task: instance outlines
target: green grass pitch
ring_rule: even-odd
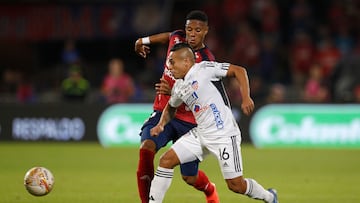
[[[108,203],[112,202],[127,203],[134,203],[139,202],[136,184],[136,172],[138,156],[138,147],[114,148],[103,148],[97,143],[66,143],[44,142],[8,142],[0,144],[0,202],[5,203],[43,203],[62,203],[66,202],[83,203]],[[320,149],[256,149],[250,145],[244,145],[242,149],[245,177],[251,177],[255,179],[265,187],[275,187],[279,193],[279,202],[284,203],[351,203],[360,202],[359,188],[360,180],[360,150]],[[49,168],[55,176],[55,186],[52,192],[46,196],[36,197],[28,194],[23,185],[23,179],[27,170],[34,166],[43,166]],[[230,203],[239,202],[243,203],[260,202],[231,192],[227,188],[221,174],[215,158],[209,157],[200,166],[216,184],[222,203]],[[204,195],[188,186],[180,178],[179,170],[177,169],[171,186],[163,202],[174,203],[198,203],[205,202]],[[157,159],[164,150],[157,154]]]

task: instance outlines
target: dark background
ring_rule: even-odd
[[[69,66],[62,59],[65,42],[70,39],[74,42],[85,78],[89,80],[91,87],[91,93],[85,102],[92,103],[103,102],[99,97],[101,83],[107,71],[107,64],[111,58],[120,58],[124,60],[126,72],[133,78],[137,86],[138,94],[128,102],[152,103],[154,93],[154,85],[161,75],[162,65],[165,59],[166,46],[152,45],[152,52],[146,61],[134,53],[134,44],[137,38],[161,32],[184,28],[184,18],[189,11],[197,9],[203,10],[208,14],[210,30],[206,42],[219,62],[225,61],[244,66],[248,71],[253,98],[258,106],[270,103],[360,103],[360,74],[358,70],[360,51],[359,35],[360,5],[359,1],[321,0],[314,1],[306,0],[289,1],[285,0],[223,0],[196,1],[184,0],[156,0],[150,1],[132,0],[71,0],[56,1],[34,0],[26,1],[0,1],[0,103],[50,103],[63,102],[59,91],[62,80],[66,77]],[[342,54],[338,57],[328,56],[334,65],[320,83],[327,92],[326,98],[321,100],[306,100],[303,95],[309,75],[310,64],[305,66],[306,71],[299,73],[293,66],[292,49],[295,45],[295,38],[300,33],[304,33],[310,40],[310,45],[314,56],[318,55],[327,40],[333,44],[333,51]],[[17,98],[18,86],[25,81],[33,87],[32,98],[24,101]],[[229,95],[234,107],[239,108],[239,91],[230,92]],[[273,47],[270,52],[266,52],[263,42],[269,40]],[[244,29],[249,29],[250,36],[241,36]],[[314,64],[318,63],[315,56],[310,63]],[[247,54],[254,58],[245,58]],[[266,24],[270,18],[270,25]],[[249,55],[254,51],[254,56]]]

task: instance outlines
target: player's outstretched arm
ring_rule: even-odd
[[[249,81],[246,69],[240,66],[230,64],[227,74],[228,77],[235,77],[239,83],[242,96],[242,102],[241,106],[242,110],[246,115],[250,115],[254,109],[254,103],[251,97],[250,96],[250,92]]]
[[[137,39],[135,43],[135,52],[139,55],[144,58],[150,53],[150,47],[147,45],[154,44],[165,44],[169,42],[170,32],[163,32],[165,33],[161,33]]]
[[[157,136],[164,130],[164,126],[175,116],[176,108],[168,104],[170,103],[168,103],[163,111],[160,119],[157,125],[150,130],[150,131],[151,136]]]

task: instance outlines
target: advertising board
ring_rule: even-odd
[[[264,106],[255,113],[250,123],[250,136],[254,145],[258,147],[324,147],[347,148],[360,148],[360,105],[338,104],[329,105],[293,104],[281,104],[277,105],[273,104]]]

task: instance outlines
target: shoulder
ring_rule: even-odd
[[[215,57],[211,51],[207,46],[204,47],[198,50],[195,50],[196,61],[198,62],[203,61],[215,61]]]
[[[207,75],[213,72],[213,67],[215,66],[214,63],[216,62],[208,61],[202,61],[198,63],[195,63],[191,69],[188,73],[186,78],[189,78],[193,76],[191,75]]]
[[[168,53],[169,51],[173,46],[173,45],[178,43],[185,42],[186,35],[184,31],[180,30],[175,30],[177,31],[173,31],[170,36],[169,40]]]
[[[198,65],[199,67],[196,69],[202,70],[202,74],[207,75],[216,75],[216,77],[220,76],[223,77],[227,72],[229,68],[230,63],[222,63],[214,61],[205,61],[198,63]]]
[[[202,61],[196,64],[197,65],[200,67],[205,68],[213,67],[218,63],[214,61]]]
[[[171,31],[170,37],[176,36],[185,37],[186,37],[186,34],[184,30],[176,30],[172,32]]]
[[[184,80],[182,79],[176,79],[172,89],[172,93],[176,94],[182,89],[183,89],[184,84]]]

